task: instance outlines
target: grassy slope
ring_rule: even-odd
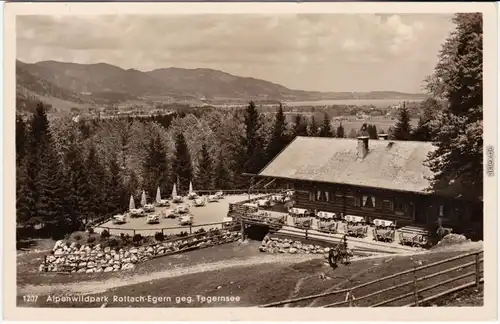
[[[392,274],[412,267],[412,262],[407,255],[385,259],[370,259],[354,262],[348,266],[342,266],[335,270],[330,269],[321,259],[292,265],[274,263],[257,266],[245,266],[206,272],[202,274],[192,274],[171,278],[165,278],[116,288],[95,296],[148,296],[169,296],[173,298],[172,302],[153,304],[146,301],[137,303],[125,302],[114,302],[110,299],[106,307],[126,307],[130,306],[153,307],[194,307],[202,305],[196,301],[196,295],[211,296],[239,296],[240,302],[204,304],[203,306],[251,306],[320,293],[332,288],[339,289],[350,287]],[[120,276],[120,280],[125,280],[133,274],[151,272],[172,267],[187,267],[201,263],[209,263],[230,258],[247,258],[258,253],[253,245],[242,246],[227,245],[187,253],[181,256],[160,258],[141,265],[134,273],[126,272],[122,273],[92,274],[78,276],[62,276],[42,274],[19,275],[17,284],[40,284],[70,282],[77,280],[103,280]],[[458,255],[465,252],[437,252],[413,256],[414,261],[420,260],[424,265],[453,256]],[[359,297],[379,289],[386,288],[411,279],[411,275],[382,282],[373,286],[354,292],[355,297]],[[359,302],[357,306],[366,306],[412,290],[412,286],[385,293],[382,297],[373,297]],[[321,299],[313,304],[309,301],[299,303],[292,306],[319,306],[345,299],[343,294]],[[421,284],[429,285],[471,270],[470,268],[430,279]],[[19,306],[28,306],[51,307],[55,306],[41,296],[35,304],[26,305],[22,300],[22,296],[18,296]],[[70,302],[58,306],[71,307],[100,307],[102,303],[92,303]],[[175,303],[175,296],[192,296],[193,303]],[[397,306],[411,302],[411,297],[391,304],[389,306]],[[466,262],[462,260],[453,262],[445,266],[440,266],[439,270]],[[443,288],[439,288],[422,294],[426,298],[431,293],[441,292]],[[471,280],[473,278],[466,278],[460,282]],[[323,275],[327,275],[326,279],[319,279]],[[419,276],[426,275],[424,271]],[[455,283],[450,286],[459,285]]]

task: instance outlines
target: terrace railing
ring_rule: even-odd
[[[134,235],[140,232],[152,232],[152,234],[159,232],[164,233],[169,231],[182,229],[192,235],[194,230],[198,228],[202,228],[206,230],[210,228],[222,229],[239,230],[239,224],[236,224],[228,222],[215,222],[213,223],[209,223],[192,225],[180,226],[169,227],[159,228],[143,228],[127,229],[120,227],[102,226],[98,226],[99,229],[107,230],[110,234],[112,230],[113,231],[118,231],[125,234],[130,233]]]
[[[225,195],[233,195],[254,194],[261,194],[274,193],[283,192],[287,190],[285,189],[276,189],[258,188],[254,188],[252,189],[243,189],[221,190],[205,190],[207,189],[196,190],[194,191],[198,194],[214,194],[217,192],[221,192]]]
[[[470,287],[475,287],[479,289],[481,284],[484,283],[483,270],[481,270],[482,257],[483,251],[481,250],[459,255],[426,265],[417,267],[403,271],[378,279],[352,287],[314,295],[280,301],[258,306],[259,307],[276,307],[321,299],[334,296],[340,297],[345,294],[345,297],[337,301],[323,305],[322,307],[336,307],[340,306],[349,307],[357,306],[370,307],[391,306],[398,301],[398,306],[408,307],[413,306],[418,306],[432,301],[436,299]],[[361,291],[368,291],[382,282],[397,278],[401,278],[409,275],[413,278],[394,285],[389,283],[386,288],[363,294],[358,297],[354,297]],[[434,284],[430,279],[460,271],[470,267],[475,269],[456,276],[444,280],[438,280]],[[404,292],[390,298],[383,298],[404,287],[410,287],[409,291]],[[441,271],[438,267],[455,261],[459,261],[458,265],[445,268]],[[439,290],[427,297],[421,298],[421,294],[432,290]],[[434,268],[434,272],[419,276],[419,272]],[[470,280],[463,283],[465,278],[470,278]],[[466,262],[468,258],[474,260]],[[364,301],[363,305],[359,304]]]

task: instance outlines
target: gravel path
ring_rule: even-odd
[[[262,254],[264,255],[249,258],[245,260],[229,260],[200,264],[188,267],[176,267],[172,269],[134,276],[125,280],[117,278],[110,279],[103,281],[91,281],[83,283],[56,284],[50,285],[28,285],[18,288],[18,296],[26,293],[39,295],[59,293],[78,294],[93,294],[102,293],[110,289],[135,284],[147,282],[158,279],[177,277],[183,275],[199,273],[218,270],[235,267],[245,267],[270,263],[292,264],[307,261],[313,259],[321,258],[323,256],[310,254],[302,255],[292,255],[282,254],[274,255]]]

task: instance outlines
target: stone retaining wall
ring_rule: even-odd
[[[226,231],[218,235],[205,235],[172,241],[160,242],[147,246],[117,248],[103,247],[99,244],[93,246],[87,245],[83,245],[78,249],[76,243],[70,244],[61,240],[56,242],[53,249],[53,254],[46,257],[46,265],[41,264],[38,271],[45,271],[45,267],[51,272],[91,273],[98,272],[108,272],[134,269],[135,264],[147,261],[153,258],[174,253],[228,243],[238,241],[241,237],[240,232]]]
[[[299,241],[295,241],[291,239],[272,237],[266,236],[263,240],[259,249],[261,252],[274,253],[280,253],[303,254],[321,254],[328,258],[328,253],[331,248],[318,245],[310,244],[306,244]]]

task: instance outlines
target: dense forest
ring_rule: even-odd
[[[345,130],[343,126],[332,127],[330,114],[323,112],[323,118],[306,117],[297,112],[292,123],[287,121],[282,106],[277,104],[275,114],[263,114],[252,101],[245,109],[222,109],[210,108],[185,111],[170,115],[133,118],[94,119],[75,121],[67,116],[48,120],[46,107],[40,103],[28,118],[18,116],[16,122],[16,203],[18,228],[28,230],[38,227],[44,228],[46,235],[57,237],[81,228],[91,220],[126,211],[130,195],[137,197],[145,190],[151,202],[158,186],[165,198],[170,195],[173,184],[179,182],[181,192],[186,192],[189,182],[193,181],[195,189],[221,189],[248,188],[250,179],[242,173],[257,173],[296,136],[355,137],[361,131],[375,139],[380,131],[373,125],[365,125],[359,130]],[[476,56],[482,43],[481,14],[465,14],[456,16],[457,30],[443,47],[440,62],[427,82],[430,94],[436,98],[423,101],[419,108],[419,124],[414,128],[410,125],[411,113],[408,107],[400,108],[394,126],[388,130],[390,138],[397,140],[434,141],[439,149],[429,158],[429,165],[436,173],[435,186],[452,181],[461,181],[478,197],[482,197],[482,59]],[[462,84],[456,73],[471,74],[467,84]],[[438,102],[443,98],[450,103],[443,109]],[[452,52],[461,44],[464,50]]]

